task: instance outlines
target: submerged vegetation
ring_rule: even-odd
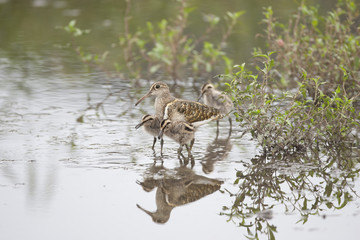
[[[127,0],[127,5],[124,22],[124,32],[119,39],[118,43],[122,50],[122,59],[114,63],[118,72],[130,79],[171,79],[176,83],[181,80],[200,77],[218,75],[220,82],[227,86],[226,92],[231,96],[235,106],[233,113],[244,134],[250,134],[261,148],[260,155],[252,158],[252,164],[244,163],[245,170],[238,171],[235,182],[239,187],[237,194],[224,189],[234,200],[233,205],[224,207],[222,214],[228,216],[231,221],[239,220],[238,226],[247,227],[249,239],[258,239],[260,233],[266,234],[270,240],[275,238],[276,227],[269,223],[271,209],[276,205],[282,204],[286,211],[298,211],[301,216],[300,222],[305,223],[310,215],[320,214],[326,208],[340,209],[358,195],[352,190],[351,181],[358,177],[360,116],[359,111],[360,79],[360,17],[359,6],[350,0],[339,0],[337,6],[323,17],[317,7],[309,6],[303,1],[294,15],[285,23],[278,21],[271,7],[264,9],[264,17],[265,30],[262,36],[266,42],[266,49],[255,48],[253,52],[253,63],[235,65],[224,50],[228,39],[243,12],[227,13],[223,19],[224,25],[222,36],[218,42],[211,41],[211,36],[221,23],[221,18],[213,15],[205,15],[206,26],[203,33],[198,36],[193,36],[186,31],[189,24],[188,17],[195,10],[184,0],[177,1],[179,13],[171,20],[164,19],[156,23],[147,23],[134,31],[129,28],[131,1]],[[101,67],[109,52],[99,55],[89,54],[76,44],[75,38],[89,32],[76,27],[76,21],[71,21],[64,29],[72,35],[74,41],[70,44],[80,56],[82,61],[92,67]],[[293,173],[293,168],[297,163],[303,166],[300,171]],[[89,105],[99,109],[107,97],[101,103]],[[320,183],[311,182],[314,177],[321,179]],[[83,114],[77,121],[84,122]],[[254,221],[247,220],[255,215]],[[285,194],[290,189],[291,195]],[[314,193],[309,196],[308,191]]]

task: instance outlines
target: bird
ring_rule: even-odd
[[[163,82],[154,82],[151,86],[148,92],[135,103],[135,107],[146,98],[150,96],[155,96],[155,114],[161,121],[164,119],[169,119],[173,121],[184,121],[192,124],[195,126],[199,126],[213,120],[217,120],[223,117],[219,110],[214,108],[198,102],[185,100],[176,98],[171,95],[169,88],[167,84]]]
[[[154,186],[151,190],[157,187],[155,196],[155,200],[157,209],[153,212],[145,209],[138,204],[136,206],[150,216],[154,222],[162,224],[166,223],[170,218],[172,210],[177,207],[193,202],[197,201],[204,197],[213,193],[220,189],[221,185],[225,182],[217,179],[208,178],[204,176],[198,175],[190,169],[184,166],[179,168],[168,170],[161,175],[162,177],[157,176],[156,181],[150,177],[150,185]],[[144,190],[148,192],[148,188],[144,189],[144,186],[149,186],[148,179],[144,179],[143,183],[138,180],[138,184],[142,186]]]
[[[152,115],[147,114],[143,116],[141,122],[137,125],[134,127],[137,129],[141,127],[142,126],[144,126],[144,130],[148,133],[154,137],[152,148],[154,151],[154,147],[157,140],[157,138],[160,132],[160,120],[158,116]],[[163,147],[163,139],[160,139],[161,149],[161,153],[162,155]]]
[[[199,102],[202,97],[204,104],[219,110],[220,114],[225,115],[229,114],[232,110],[234,106],[232,101],[229,96],[216,89],[213,84],[209,83],[207,83],[203,85],[201,89],[201,93],[198,99]],[[229,119],[230,125],[231,127],[232,123],[230,116]],[[217,119],[217,127],[219,123]]]
[[[181,154],[184,145],[185,145],[188,152],[188,157],[187,162],[191,157],[191,161],[192,167],[194,164],[194,160],[191,153],[191,150],[195,140],[194,136],[196,129],[191,123],[189,123],[182,121],[173,121],[169,119],[165,119],[161,122],[160,127],[160,132],[158,138],[162,140],[164,134],[171,139],[180,144],[180,145],[177,151],[180,160],[181,162],[181,155],[185,160],[185,157]]]
[[[176,179],[163,179],[159,184],[156,191],[155,200],[157,208],[156,211],[152,212],[143,208],[138,203],[136,206],[150,216],[155,223],[163,224],[167,222],[170,218],[172,210],[177,207],[193,202],[197,201],[204,197],[213,193],[220,189],[221,186],[224,182],[219,180],[204,177],[199,175],[195,175],[193,179],[184,178]]]
[[[159,120],[163,120],[165,105],[175,100],[176,98],[171,95],[168,85],[162,82],[156,82],[151,85],[151,86],[149,91],[135,103],[135,107],[136,106],[146,98],[150,96],[155,96],[155,105],[154,103],[155,109],[155,115],[161,119]]]

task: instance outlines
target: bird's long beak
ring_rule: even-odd
[[[164,129],[160,129],[159,136],[158,134],[158,139],[161,139],[163,137]]]
[[[146,121],[142,121],[142,122],[135,126],[135,129],[137,129],[141,127],[145,122]]]
[[[148,93],[147,93],[136,102],[135,105],[136,106],[146,98],[150,96],[151,94],[150,90]]]
[[[153,217],[154,214],[151,212],[143,208],[138,204],[136,204],[137,207],[152,217]]]
[[[204,93],[205,92],[201,92],[201,93],[197,101],[199,102],[201,99]]]

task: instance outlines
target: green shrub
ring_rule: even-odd
[[[256,61],[254,73],[248,70],[244,64],[235,66],[232,74],[221,76],[228,81],[228,90],[237,106],[234,113],[241,126],[245,129],[244,133],[250,132],[253,138],[257,139],[263,150],[263,154],[274,159],[309,151],[317,151],[321,148],[333,149],[346,147],[351,148],[358,145],[360,117],[358,110],[354,107],[358,100],[360,87],[359,68],[358,60],[360,55],[360,35],[354,35],[350,24],[357,14],[357,7],[350,1],[339,1],[336,10],[329,13],[327,17],[323,17],[318,14],[317,8],[309,7],[302,3],[298,11],[286,26],[274,20],[271,8],[266,9],[264,21],[268,24],[266,32],[269,49],[277,51],[264,54],[261,49],[255,49],[253,55]],[[344,20],[341,16],[348,16]],[[321,48],[320,42],[324,44]]]
[[[177,15],[170,19],[163,19],[157,23],[148,22],[141,27],[135,30],[131,30],[129,26],[131,9],[131,0],[126,0],[127,4],[124,19],[124,33],[121,33],[118,43],[122,50],[119,54],[123,58],[114,64],[118,72],[122,72],[122,77],[128,76],[131,78],[154,78],[159,75],[161,79],[170,78],[175,81],[181,79],[189,77],[208,76],[214,73],[216,65],[216,71],[224,72],[228,72],[233,64],[232,60],[228,58],[224,51],[228,38],[232,33],[235,26],[238,22],[239,18],[244,12],[227,12],[223,18],[225,29],[221,39],[217,42],[212,41],[211,35],[218,27],[219,22],[223,20],[220,17],[209,14],[204,16],[205,24],[203,33],[196,36],[190,34],[186,31],[189,26],[188,17],[195,9],[187,3],[187,0],[178,0],[174,2],[177,4]],[[109,52],[100,55],[88,53],[79,46],[77,46],[76,41],[72,41],[71,44],[81,58],[83,62],[92,67],[100,66],[105,59]],[[75,38],[90,32],[82,30],[75,26],[74,20],[63,28]]]
[[[340,86],[344,94],[349,98],[359,93],[360,87],[360,22],[359,7],[353,0],[339,0],[335,9],[329,12],[324,16],[320,15],[318,7],[309,6],[303,0],[297,11],[286,24],[278,21],[274,16],[273,11],[270,7],[265,10],[265,18],[263,22],[266,24],[266,39],[269,51],[276,52],[276,66],[288,83],[293,83],[301,77],[305,71],[309,78],[318,78],[327,83],[326,85],[320,87],[324,94],[330,95]],[[309,95],[313,97],[316,93],[315,88],[315,83],[308,84]]]
[[[358,133],[360,122],[360,117],[353,104],[356,97],[348,98],[339,85],[330,96],[324,94],[320,87],[325,86],[329,83],[323,82],[318,78],[309,78],[304,74],[302,82],[300,82],[298,87],[289,91],[281,91],[270,87],[276,80],[271,73],[275,71],[274,67],[276,64],[270,55],[256,55],[255,57],[262,59],[261,64],[262,68],[257,66],[257,74],[254,74],[246,69],[245,64],[236,67],[239,71],[235,72],[231,75],[224,75],[223,77],[232,79],[228,84],[228,90],[236,105],[235,114],[237,120],[244,129],[244,133],[251,133],[252,137],[257,140],[262,147],[264,155],[273,158],[277,158],[296,154],[310,150],[317,151],[319,147],[328,148],[335,148],[340,147],[346,144],[350,147],[357,144]],[[307,94],[307,89],[309,85],[315,86],[315,91],[314,98],[309,98]]]

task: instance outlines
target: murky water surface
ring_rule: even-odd
[[[104,72],[89,73],[71,53],[53,47],[54,42],[43,43],[41,51],[33,46],[31,40],[23,38],[20,31],[11,43],[0,48],[0,239],[172,239],[244,239],[249,230],[255,232],[254,228],[239,227],[240,219],[226,216],[235,200],[228,192],[237,193],[240,187],[234,183],[238,171],[259,174],[258,183],[263,179],[281,176],[295,177],[304,172],[316,171],[313,176],[307,176],[306,186],[320,186],[330,180],[345,175],[343,171],[334,169],[327,175],[316,174],[320,164],[297,164],[285,163],[253,168],[251,160],[258,152],[257,144],[246,135],[240,138],[242,132],[235,122],[230,133],[227,119],[220,122],[220,134],[216,138],[216,122],[202,126],[196,134],[196,140],[193,150],[195,165],[193,169],[180,165],[177,155],[178,145],[166,138],[164,156],[159,156],[159,143],[155,147],[155,151],[151,151],[152,137],[134,128],[144,113],[153,113],[153,99],[148,99],[135,108],[134,102],[146,92],[152,82],[140,81],[141,87],[134,87],[128,81],[120,79],[108,79]],[[266,211],[246,215],[246,222],[252,223],[262,219],[276,228],[275,239],[353,239],[360,235],[360,202],[354,191],[360,192],[359,180],[356,174],[353,181],[349,181],[342,187],[334,183],[343,192],[348,191],[351,198],[344,208],[338,209],[324,205],[316,214],[308,216],[306,223],[302,222],[305,213],[295,200],[297,195],[285,181],[278,183],[283,192],[278,200],[264,197],[262,201],[270,206]],[[90,110],[85,112],[84,124],[75,121],[90,104],[95,104],[103,99],[110,90],[119,92],[105,102],[103,111]],[[186,99],[194,100],[199,96],[189,82],[181,84],[172,90]],[[302,194],[308,198],[308,206],[313,204],[319,191],[312,187],[305,187]],[[67,1],[55,1],[52,6],[68,14],[78,14],[74,9],[66,8]],[[345,198],[329,196],[328,201],[339,208]],[[33,8],[39,7],[49,1],[33,1]],[[268,234],[263,234],[259,230],[259,239],[268,239]],[[255,194],[252,199],[247,199],[249,207],[257,199]],[[262,221],[262,229],[266,229],[266,224]],[[202,83],[195,83],[198,89]]]

